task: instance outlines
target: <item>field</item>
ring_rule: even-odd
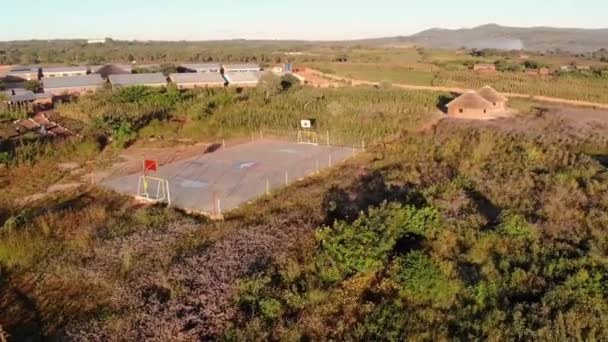
[[[608,340],[608,214],[608,111],[543,104],[524,98],[510,100],[515,116],[487,122],[447,119],[440,109],[455,96],[449,92],[404,90],[389,83],[407,82],[422,85],[476,86],[489,81],[501,90],[534,92],[603,101],[605,88],[598,75],[529,79],[518,74],[472,75],[464,66],[474,61],[493,61],[504,56],[474,56],[462,51],[319,46],[307,47],[294,43],[287,48],[313,52],[298,59],[322,71],[373,79],[382,84],[318,89],[301,85],[291,78],[265,78],[257,88],[180,90],[138,87],[101,91],[58,106],[50,116],[76,133],[71,139],[40,138],[35,133],[2,142],[0,165],[0,336],[15,340],[160,340],[297,341],[336,340],[551,340]],[[175,206],[137,202],[133,196],[143,158],[160,160],[159,175],[170,181]],[[206,54],[195,58],[195,42],[133,47],[135,54],[168,61],[180,58],[207,59]],[[107,57],[127,55],[128,44],[88,47],[67,43],[55,59],[71,58],[68,51],[81,51],[81,58],[93,58],[108,47],[125,49],[108,51]],[[331,147],[293,144],[301,119],[313,120],[322,146],[328,132]],[[210,56],[234,53],[233,59],[261,58],[270,65],[272,44],[248,57],[233,46],[223,50],[211,43]],[[214,212],[213,198],[220,199],[223,221],[188,211]],[[35,48],[23,47],[24,57]],[[365,142],[365,150],[352,152]]]
[[[606,78],[588,73],[573,73],[556,76],[532,76],[519,72],[507,71],[494,74],[479,74],[468,69],[475,63],[492,63],[501,60],[511,63],[522,63],[532,60],[536,63],[545,64],[555,70],[564,65],[576,63],[605,69],[608,65],[593,61],[579,60],[575,58],[548,56],[532,56],[525,60],[497,55],[474,57],[464,52],[458,53],[453,51],[413,49],[387,49],[385,50],[361,50],[352,53],[352,59],[347,62],[332,62],[310,63],[311,67],[323,72],[360,80],[398,84],[475,89],[489,85],[502,92],[554,97],[575,100],[603,103],[608,103]]]

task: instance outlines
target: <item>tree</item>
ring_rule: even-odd
[[[282,91],[286,91],[290,89],[295,86],[300,85],[300,81],[298,78],[291,74],[287,74],[283,76],[282,76],[280,80],[280,84]]]
[[[268,101],[273,96],[278,94],[282,89],[282,79],[277,76],[271,73],[267,73],[261,78],[260,82],[260,86],[263,90],[265,95],[265,100]]]
[[[36,80],[29,80],[24,83],[24,88],[31,91],[35,93],[42,92],[42,87],[40,82]]]

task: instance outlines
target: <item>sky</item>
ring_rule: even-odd
[[[83,38],[110,38],[125,40],[206,40],[231,39],[272,39],[337,40],[408,35],[433,27],[452,28],[472,27],[489,23],[511,26],[541,26],[599,28],[608,27],[604,17],[608,10],[608,0],[513,0],[497,2],[486,0],[250,0],[25,0],[3,0],[0,9],[0,21],[3,25],[0,31],[0,41],[28,39]]]

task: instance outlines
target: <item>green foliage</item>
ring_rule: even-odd
[[[519,215],[504,215],[497,229],[498,232],[506,236],[511,238],[515,238],[528,239],[534,237],[535,232],[525,219],[525,218]]]
[[[390,252],[394,250],[398,240],[408,235],[419,236],[424,236],[428,229],[432,229],[439,224],[439,214],[431,208],[418,209],[408,206],[404,207],[398,204],[386,204],[380,207],[372,209],[366,214],[360,216],[356,221],[351,224],[341,221],[335,223],[333,227],[325,227],[318,232],[317,237],[321,243],[323,249],[330,259],[334,261],[345,275],[350,275],[360,272],[366,272],[375,271],[385,263]]]
[[[122,148],[127,147],[125,146],[136,138],[137,134],[132,128],[131,124],[128,122],[120,122],[114,130],[112,135],[118,145],[118,147]]]
[[[284,134],[294,134],[305,110],[306,117],[315,120],[317,130],[321,133],[330,131],[330,143],[335,145],[360,146],[363,140],[368,145],[405,130],[416,129],[436,116],[436,107],[442,95],[438,93],[423,93],[389,89],[358,88],[321,90],[294,86],[289,90],[283,89],[278,78],[267,77],[258,89],[250,89],[244,94],[238,94],[230,89],[205,89],[182,92],[174,89],[151,89],[143,87],[133,87],[112,91],[102,91],[92,95],[82,97],[75,103],[60,105],[58,110],[62,115],[85,123],[89,134],[93,135],[104,134],[110,136],[116,133],[122,123],[128,123],[132,131],[136,132],[154,122],[153,126],[139,135],[143,137],[181,138],[186,137],[209,140],[233,135],[250,135],[252,131],[266,130]],[[160,124],[168,119],[177,119],[184,125]]]
[[[29,80],[24,82],[23,87],[24,88],[35,93],[43,92],[42,91],[42,87],[41,82],[40,82],[36,80]]]
[[[413,251],[402,257],[397,259],[395,265],[391,271],[392,277],[400,286],[400,295],[414,302],[425,302],[441,304],[451,302],[460,289],[457,282],[449,279],[432,259],[420,251]]]
[[[267,320],[272,320],[276,319],[280,316],[282,305],[278,300],[274,299],[262,299],[259,304],[261,313],[263,318]]]

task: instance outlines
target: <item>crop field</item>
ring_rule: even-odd
[[[475,74],[469,71],[442,71],[434,78],[433,85],[437,86],[458,87],[477,89],[486,85],[490,85],[499,91],[504,92],[556,97],[567,99],[595,102],[608,103],[608,80],[599,78],[560,77],[554,76],[530,76],[520,73]]]
[[[418,64],[414,66],[395,64],[357,63],[328,63],[326,64],[313,65],[312,67],[318,66],[318,70],[350,78],[378,82],[382,82],[399,83],[417,85],[432,85],[433,80],[438,69],[437,67],[431,64]]]

